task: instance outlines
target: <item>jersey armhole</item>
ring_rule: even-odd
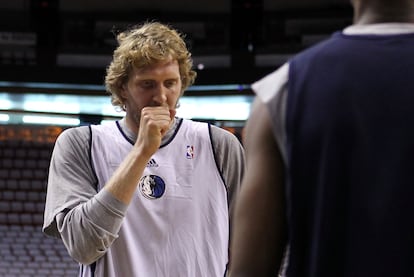
[[[93,175],[95,180],[94,187],[97,192],[99,191],[98,184],[98,180],[96,172],[94,166],[92,158],[92,136],[93,134],[91,125],[88,126],[89,130],[89,151],[88,152],[89,156],[89,161]]]

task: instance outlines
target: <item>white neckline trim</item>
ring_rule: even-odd
[[[414,24],[410,23],[377,23],[379,24],[356,25],[352,25],[344,29],[343,33],[347,35],[380,35],[401,34],[405,34],[414,33]]]

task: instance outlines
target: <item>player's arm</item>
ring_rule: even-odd
[[[246,131],[244,141],[246,152],[247,167],[236,206],[233,222],[231,252],[230,276],[236,277],[251,276],[274,276],[280,266],[286,242],[285,194],[284,187],[284,167],[279,149],[272,133],[270,116],[265,105],[256,100],[250,117],[246,125]]]
[[[108,248],[117,237],[127,206],[116,199],[103,189],[97,193],[97,181],[90,160],[90,132],[87,126],[71,128],[61,134],[56,142],[50,164],[43,230],[46,234],[61,238],[72,258],[81,263],[88,264],[94,261],[104,254]]]

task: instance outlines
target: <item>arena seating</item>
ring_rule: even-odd
[[[13,277],[78,276],[78,264],[70,258],[61,240],[49,237],[41,232],[46,191],[46,185],[49,162],[55,139],[63,129],[58,127],[38,126],[0,125],[0,277]]]

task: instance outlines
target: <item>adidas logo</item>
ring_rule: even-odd
[[[156,163],[155,159],[151,158],[148,162],[146,166],[147,167],[156,167],[160,166]]]

